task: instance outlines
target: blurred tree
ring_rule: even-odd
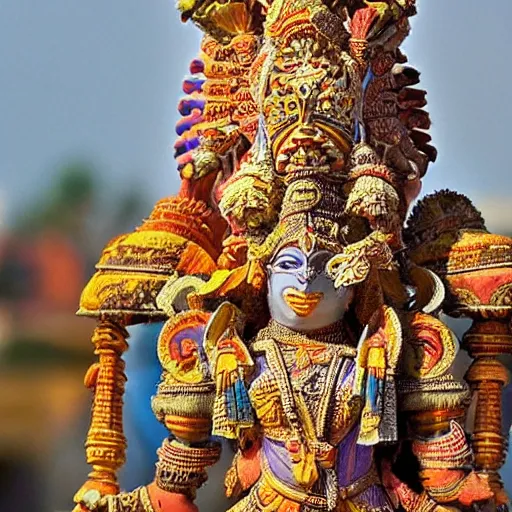
[[[78,162],[66,165],[59,169],[50,189],[46,191],[26,209],[18,214],[18,218],[15,222],[15,232],[27,235],[32,235],[49,228],[59,231],[68,235],[74,235],[79,230],[84,219],[83,215],[87,213],[97,192],[98,184],[94,167],[83,162]]]
[[[47,336],[58,337],[53,329],[66,329],[59,314],[69,314],[68,319],[72,319],[75,306],[78,302],[81,289],[92,272],[102,249],[113,236],[133,229],[149,211],[150,206],[140,183],[124,183],[119,187],[106,188],[102,185],[101,174],[95,166],[85,161],[75,161],[60,167],[48,181],[48,186],[41,190],[36,198],[17,212],[11,232],[3,235],[0,262],[0,302],[12,312],[17,337],[32,337],[35,333],[28,331],[31,324],[43,320],[54,326],[50,329],[45,323]]]
[[[150,205],[146,197],[144,189],[139,182],[124,183],[122,188],[110,189],[106,190],[101,184],[101,174],[94,165],[85,161],[75,161],[58,168],[49,189],[41,191],[40,196],[27,207],[17,213],[14,223],[13,234],[24,239],[36,237],[49,232],[61,234],[77,248],[91,266],[97,259],[101,250],[107,241],[115,235],[132,229],[149,213]]]

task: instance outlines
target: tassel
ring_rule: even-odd
[[[374,22],[378,17],[379,14],[376,8],[369,7],[367,8],[357,10],[350,23],[351,38],[349,43],[351,56],[356,60],[361,67],[363,74],[367,66],[366,55],[368,47],[368,43],[367,36]]]
[[[239,379],[235,384],[236,408],[236,413],[233,420],[244,424],[248,423],[252,424],[254,420],[251,406],[248,393],[245,385],[243,380]]]
[[[350,31],[353,39],[358,39],[365,40],[373,23],[379,14],[378,10],[372,7],[367,7],[356,11],[350,23]]]

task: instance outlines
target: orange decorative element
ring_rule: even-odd
[[[85,445],[86,449],[87,461],[93,468],[88,480],[77,493],[74,498],[76,503],[80,502],[85,492],[96,489],[102,495],[118,493],[119,489],[116,473],[125,461],[126,440],[123,432],[122,413],[125,378],[124,371],[124,363],[121,357],[123,353],[128,347],[126,340],[128,333],[123,327],[108,321],[101,321],[91,338],[95,348],[95,354],[99,356],[99,362],[93,365],[86,375],[85,382],[94,392],[91,424]]]
[[[280,492],[276,491],[270,483],[268,476],[264,475],[268,478],[263,478],[260,486],[256,489],[258,502],[261,503],[262,510],[270,510],[278,512],[300,512],[301,507],[301,503],[284,497]],[[235,509],[236,512],[241,512],[241,509]]]
[[[298,31],[301,25],[307,26],[312,32],[314,35],[314,27],[311,23],[311,11],[306,7],[292,11],[293,2],[288,2],[283,6],[284,10],[283,15],[278,17],[275,22],[266,27],[267,34],[272,37],[276,38],[288,36],[290,40],[284,42],[286,43],[291,41],[293,37],[297,35],[295,31]],[[303,32],[299,33],[303,36],[307,34]]]
[[[308,293],[292,288],[286,288],[283,293],[283,297],[287,305],[300,317],[306,317],[310,315],[319,304],[323,297],[323,293]]]
[[[475,502],[489,499],[493,497],[487,476],[479,475],[473,471],[467,474],[467,468],[471,467],[473,461],[472,452],[467,442],[465,432],[458,422],[451,421],[449,433],[430,439],[416,439],[412,445],[413,451],[420,462],[422,485],[438,502],[445,503],[458,501],[467,507]]]
[[[165,415],[164,424],[168,430],[174,434],[178,438],[191,443],[207,439],[211,430],[212,422],[210,418],[196,418],[173,415]]]
[[[243,236],[229,236],[223,243],[223,251],[217,262],[219,269],[225,269],[232,270],[243,265],[247,260],[248,242]]]
[[[494,494],[489,484],[488,475],[474,472],[471,472],[468,478],[465,479],[462,487],[458,495],[458,501],[467,507],[477,502],[481,502],[485,500],[488,500],[494,496]]]
[[[449,272],[477,270],[477,269],[501,267],[510,265],[512,258],[512,239],[505,236],[475,231],[463,231],[455,243],[450,244],[447,253],[448,261],[446,271]]]
[[[237,460],[237,471],[239,476],[242,489],[247,489],[258,480],[261,474],[261,463],[260,459],[261,445],[261,438],[255,437],[250,447],[245,449]]]
[[[156,297],[171,275],[180,274],[211,274],[216,268],[215,261],[221,251],[221,238],[226,224],[202,201],[178,196],[163,199],[157,202],[149,218],[132,233],[116,237],[105,248],[97,265],[97,271],[82,293],[78,314],[88,316],[100,316],[105,314],[122,315],[127,318],[127,324],[137,323],[149,317],[160,318],[165,316],[156,303]]]
[[[226,473],[224,483],[227,498],[237,497],[257,482],[261,475],[261,438],[256,431],[249,429],[243,432],[239,450],[235,456],[232,464]]]
[[[268,310],[264,304],[266,277],[265,270],[260,261],[250,260],[242,266],[231,270],[224,269],[216,271],[198,293],[189,295],[188,299],[190,307],[201,309],[207,299],[215,299],[224,298],[238,304],[245,313],[248,321],[254,325],[263,327],[268,322]]]
[[[197,244],[209,254],[214,260],[221,252],[221,241],[218,237],[224,232],[226,226],[224,222],[204,201],[180,196],[175,196],[162,199],[156,203],[150,217],[136,230],[142,232],[151,231],[156,232],[160,231],[173,233]]]
[[[207,283],[201,289],[199,293],[202,297],[225,297],[238,288],[243,282],[247,282],[249,279],[250,264],[247,263],[241,267],[238,267],[232,270],[223,269],[215,272]]]
[[[412,448],[421,465],[422,469],[462,469],[471,464],[472,460],[472,455],[471,450],[467,443],[465,433],[461,426],[453,420],[450,424],[450,431],[446,434],[433,439],[417,439],[413,441]]]
[[[509,268],[504,267],[456,273],[450,275],[446,277],[448,283],[454,299],[453,307],[457,310],[461,311],[466,310],[480,310],[484,307],[492,307],[496,312],[502,307],[505,311],[512,306],[512,262]]]
[[[512,353],[512,334],[507,323],[495,321],[480,321],[476,320],[464,339],[470,353],[475,359],[466,375],[466,379],[471,386],[477,398],[477,403],[474,428],[472,439],[476,468],[489,474],[489,482],[496,495],[497,504],[506,503],[507,498],[498,471],[504,463],[506,455],[506,438],[502,432],[502,404],[501,397],[503,388],[508,382],[508,372],[501,362],[495,358],[498,354]]]
[[[206,325],[210,316],[207,312],[191,310],[183,312],[173,317],[165,323],[158,340],[158,355],[161,365],[171,379],[178,382],[192,384],[198,384],[205,381],[205,376],[200,354]]]
[[[201,57],[205,64],[204,72],[206,80],[203,86],[203,91],[206,102],[202,122],[197,127],[198,134],[204,138],[204,146],[218,154],[223,154],[234,147],[242,134],[252,141],[256,132],[258,108],[250,92],[249,71],[258,49],[257,39],[255,34],[237,34],[228,44],[223,44],[208,36],[203,39]]]

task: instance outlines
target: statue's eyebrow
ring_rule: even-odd
[[[283,260],[292,260],[295,262],[302,263],[302,262],[298,255],[292,254],[282,254],[275,259],[274,264]]]

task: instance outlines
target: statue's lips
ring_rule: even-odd
[[[310,315],[323,298],[323,293],[319,292],[314,292],[308,293],[300,291],[295,288],[286,288],[283,293],[283,297],[287,305],[300,317],[306,317]]]

